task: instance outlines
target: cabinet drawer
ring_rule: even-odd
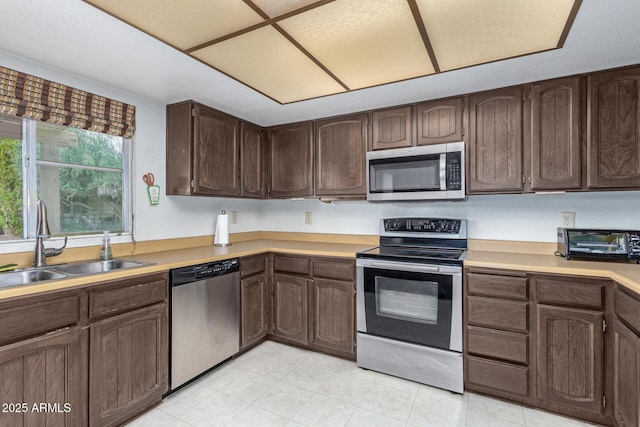
[[[113,285],[106,288],[91,290],[89,294],[89,317],[93,318],[122,312],[164,301],[167,297],[168,289],[168,282],[166,276],[160,275],[147,278],[139,278],[137,282],[134,282],[130,279]]]
[[[274,270],[280,272],[287,272],[299,274],[308,275],[310,271],[310,259],[306,257],[299,257],[279,255],[274,255]]]
[[[528,336],[520,334],[489,329],[467,326],[467,352],[489,357],[496,358],[518,363],[528,364]]]
[[[528,368],[517,366],[502,362],[492,361],[470,356],[466,356],[467,368],[467,383],[488,387],[499,390],[517,394],[523,396],[527,396],[529,387],[528,380]]]
[[[615,302],[615,311],[618,316],[630,326],[635,329],[636,333],[640,333],[640,302],[629,295],[617,289],[616,289],[614,298]]]
[[[75,294],[62,297],[48,298],[29,297],[17,302],[2,304],[0,311],[0,323],[2,331],[0,342],[10,342],[22,337],[33,336],[77,323],[80,318],[80,294]]]
[[[528,300],[528,279],[525,277],[516,277],[497,275],[486,274],[468,273],[467,278],[468,294],[510,299]]]
[[[241,277],[246,277],[258,273],[265,271],[265,255],[259,255],[261,256],[242,258],[240,260],[240,267]]]
[[[528,332],[528,304],[523,302],[519,302],[499,300],[471,296],[467,298],[468,324],[518,332]]]
[[[313,264],[313,276],[315,277],[348,281],[355,281],[355,261],[351,260],[334,260],[314,259]]]
[[[594,280],[569,277],[547,276],[534,276],[534,280],[536,288],[537,302],[547,304],[556,304],[566,306],[577,306],[602,309],[605,283],[601,280]]]

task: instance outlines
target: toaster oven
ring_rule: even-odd
[[[600,229],[592,229],[558,228],[557,233],[558,241],[557,250],[557,254],[563,256],[568,260],[575,258],[584,259],[619,261],[626,261],[633,260],[640,261],[640,231]]]

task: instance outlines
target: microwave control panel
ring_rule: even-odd
[[[446,174],[447,190],[460,190],[462,187],[462,177],[461,152],[457,151],[458,152],[453,152],[447,153],[446,158],[446,167],[447,169]]]

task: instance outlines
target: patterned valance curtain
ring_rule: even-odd
[[[130,138],[133,134],[135,129],[135,107],[127,104],[33,76],[0,66],[0,114],[11,115],[19,117],[42,121]]]

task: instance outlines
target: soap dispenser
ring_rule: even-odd
[[[109,260],[113,258],[111,249],[109,231],[104,231],[102,247],[100,253],[100,260]]]

